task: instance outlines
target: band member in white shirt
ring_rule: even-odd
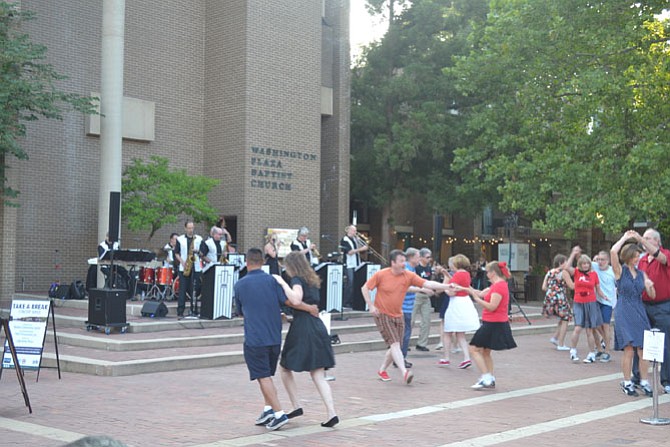
[[[345,235],[340,242],[340,247],[345,255],[345,270],[347,279],[344,292],[343,307],[352,307],[353,303],[353,296],[354,276],[355,270],[361,263],[360,253],[368,250],[368,246],[363,243],[356,237],[357,229],[355,225],[350,225],[345,228]]]
[[[200,253],[203,264],[202,272],[205,273],[213,266],[220,263],[226,252],[226,242],[222,240],[223,234],[223,230],[217,226],[213,226],[210,231],[210,237],[205,242],[200,245]]]
[[[127,288],[127,278],[125,284],[120,276],[129,277],[126,269],[117,265],[114,265],[114,274],[110,273],[110,265],[101,265],[100,270],[104,276],[104,287],[111,288]],[[119,250],[119,241],[111,242],[110,240],[109,233],[106,233],[105,239],[97,246],[98,256],[98,260],[102,260],[112,249],[115,251]],[[95,280],[91,280],[91,284],[94,284]],[[97,275],[97,267],[95,270]]]
[[[196,297],[199,293],[200,281],[200,277],[202,269],[199,254],[202,238],[194,233],[194,221],[188,220],[184,224],[185,233],[177,238],[177,244],[175,248],[174,255],[179,265],[179,281],[180,285],[179,289],[177,313],[178,318],[183,318],[185,307],[185,298],[187,292],[191,295],[191,315],[197,316],[197,308]],[[192,269],[188,276],[183,275],[188,263]],[[190,254],[192,256],[189,261]]]
[[[175,274],[177,270],[177,264],[174,255],[177,242],[178,234],[173,232],[170,236],[169,242],[163,247],[163,251],[166,252],[166,257],[164,263],[164,267],[172,267]]]
[[[309,231],[307,227],[300,227],[297,238],[292,242],[290,247],[292,251],[298,251],[306,256],[309,263],[312,267],[316,266],[319,262],[317,256],[315,256],[316,245],[308,239]]]
[[[106,238],[99,244],[97,249],[98,251],[98,258],[101,259],[110,251],[112,250],[112,246],[115,251],[119,249],[119,243],[120,242],[116,241],[112,244],[109,239],[109,233],[106,233]]]

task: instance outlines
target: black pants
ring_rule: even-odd
[[[184,275],[180,270],[179,275],[179,290],[177,312],[177,316],[183,316],[185,308],[185,299],[187,292],[191,297],[191,311],[196,313],[197,307],[196,299],[195,297],[199,295],[200,290],[200,280],[201,272],[192,271],[190,276],[186,277]]]

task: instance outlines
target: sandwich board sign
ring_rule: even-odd
[[[49,300],[12,300],[9,325],[16,351],[18,361],[22,369],[33,370],[38,370],[40,367],[51,303]],[[14,364],[7,340],[4,345],[2,368],[14,368]]]

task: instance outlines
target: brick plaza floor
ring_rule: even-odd
[[[440,351],[421,352],[411,351],[408,359],[414,363],[415,381],[409,386],[404,385],[397,370],[389,370],[393,381],[386,383],[377,380],[375,373],[382,359],[382,351],[338,354],[332,387],[341,423],[333,429],[322,429],[318,423],[326,419],[325,410],[307,373],[298,374],[298,383],[306,415],[295,419],[278,431],[270,433],[252,423],[263,407],[257,383],[249,382],[245,365],[120,377],[104,377],[67,373],[59,380],[55,369],[43,369],[36,384],[34,372],[26,372],[27,387],[34,414],[27,413],[14,370],[4,370],[0,382],[0,445],[54,447],[87,435],[107,435],[131,446],[395,446],[427,447],[440,446],[653,446],[666,445],[670,436],[670,426],[641,425],[639,419],[652,416],[651,398],[628,397],[619,390],[621,353],[615,353],[611,363],[572,364],[567,353],[554,351],[547,334],[517,336],[518,349],[494,354],[497,384],[495,391],[476,391],[469,389],[479,376],[475,368],[460,370],[454,367],[437,367]],[[670,417],[669,395],[660,395],[660,417]],[[275,382],[285,409],[290,410],[288,399],[277,376]],[[585,356],[585,336],[580,341],[580,355]],[[462,354],[452,354],[452,361],[460,362]]]

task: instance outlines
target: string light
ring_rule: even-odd
[[[483,246],[487,245],[494,246],[499,244],[508,243],[503,237],[483,238],[476,236],[472,238],[460,238],[451,236],[441,238],[444,245],[450,245],[460,242],[469,245],[479,244]],[[410,241],[416,241],[417,245],[430,245],[435,242],[435,236],[422,235],[413,237],[411,236],[407,237],[407,233],[398,233],[396,230],[392,231],[393,236],[398,237],[399,234],[403,234],[406,236],[398,240],[403,244],[407,244]],[[539,244],[545,244],[549,247],[553,247],[548,237],[541,237],[537,239],[527,239],[526,243],[533,248],[537,248]]]

